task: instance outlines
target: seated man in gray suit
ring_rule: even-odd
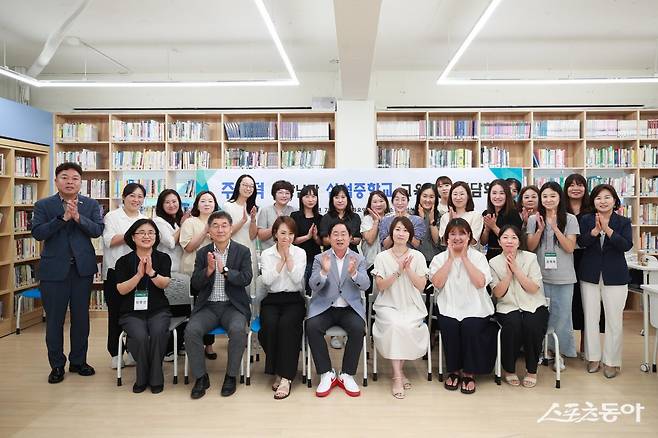
[[[250,299],[246,288],[252,281],[252,273],[250,249],[231,240],[232,218],[227,212],[213,212],[208,219],[209,235],[213,243],[199,249],[196,254],[194,271],[191,278],[191,287],[200,291],[185,331],[185,346],[189,359],[192,375],[197,379],[190,395],[194,399],[202,398],[210,385],[205,365],[203,336],[216,327],[221,326],[226,330],[229,339],[226,375],[221,390],[221,396],[230,396],[236,391],[236,379],[247,341],[247,325],[251,318]]]
[[[359,254],[349,249],[351,234],[345,223],[338,222],[329,229],[330,249],[315,256],[312,273],[309,282],[312,291],[306,324],[306,331],[317,372],[322,377],[315,393],[319,397],[326,397],[334,386],[340,386],[349,395],[355,397],[360,395],[360,390],[353,377],[356,372],[365,330],[365,310],[361,295],[371,284],[366,271],[365,259]],[[338,377],[332,366],[324,336],[327,330],[333,326],[340,326],[347,332],[348,338],[342,362],[342,370]]]

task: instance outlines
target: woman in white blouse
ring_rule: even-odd
[[[504,381],[513,386],[535,387],[537,380],[537,366],[541,350],[543,338],[546,332],[549,315],[543,290],[541,270],[535,254],[527,251],[520,250],[521,232],[516,226],[508,224],[501,227],[499,237],[502,253],[490,260],[492,279],[491,287],[493,294],[497,299],[496,310],[496,318],[501,325],[501,361],[505,374]],[[522,347],[524,352],[526,372],[525,376],[521,382],[516,373],[516,360]]]
[[[121,298],[116,288],[116,280],[115,265],[118,259],[132,251],[124,241],[124,236],[126,232],[135,221],[145,217],[140,211],[142,207],[146,193],[145,187],[138,183],[129,183],[124,188],[122,194],[122,206],[106,214],[104,218],[103,245],[103,288],[105,301],[108,309],[108,328],[107,349],[111,357],[111,367],[116,369],[118,364],[118,342],[121,331],[119,323]],[[125,365],[134,365],[135,361],[129,353]]]
[[[306,312],[304,298],[304,276],[306,265],[306,252],[300,248],[292,245],[296,231],[296,225],[293,219],[288,216],[280,216],[273,223],[272,234],[275,244],[262,252],[262,281],[268,293],[262,301],[260,311],[261,329],[257,335],[266,355],[265,373],[276,376],[272,388],[275,392],[274,398],[278,400],[286,398],[290,394],[291,384],[296,374],[302,337],[302,325]]]
[[[473,394],[476,389],[474,375],[490,373],[495,360],[496,346],[495,342],[496,326],[489,320],[495,309],[485,287],[491,282],[491,273],[485,255],[470,246],[475,239],[468,222],[462,218],[454,218],[447,223],[444,238],[447,242],[447,251],[436,255],[430,265],[430,278],[436,290],[439,313],[439,324],[445,351],[446,365],[448,376],[443,386],[450,391],[460,389],[463,394]]]
[[[209,191],[202,191],[197,194],[190,213],[192,215],[182,224],[179,239],[179,243],[183,250],[183,254],[181,260],[181,271],[189,277],[193,274],[196,254],[198,249],[211,243],[208,233],[208,218],[214,211],[219,211],[219,207],[215,195]],[[206,358],[213,360],[217,359],[217,354],[213,350],[214,336],[210,335],[204,336],[205,354]],[[193,290],[190,286],[190,294],[194,296],[198,295],[198,291]]]
[[[157,250],[164,253],[168,254],[171,260],[171,275],[169,285],[164,290],[169,303],[172,316],[189,316],[191,312],[189,293],[189,285],[190,277],[186,274],[181,272],[181,262],[183,250],[179,243],[181,225],[190,215],[183,213],[181,200],[179,195],[174,189],[165,189],[159,195],[156,204],[154,222],[158,229],[160,241]],[[173,334],[170,334],[165,361],[173,361]],[[181,340],[184,327],[180,327],[179,334]]]
[[[362,236],[361,245],[361,252],[366,260],[367,272],[371,281],[371,286],[365,293],[370,294],[375,287],[372,276],[372,270],[374,266],[375,257],[381,252],[381,245],[379,237],[379,224],[382,218],[388,213],[389,207],[389,203],[385,193],[379,190],[370,191],[360,228]]]
[[[455,218],[463,218],[468,222],[473,235],[473,245],[478,242],[483,229],[483,220],[482,215],[474,211],[474,203],[469,185],[463,181],[457,181],[451,186],[448,202],[448,214],[443,214],[440,221],[439,234],[442,238],[445,234],[446,228],[449,221]]]

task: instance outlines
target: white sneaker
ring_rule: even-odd
[[[174,360],[174,354],[175,353],[171,352],[164,357],[163,361],[166,362],[173,362]]]
[[[343,341],[342,337],[334,336],[333,338],[332,336],[330,343],[331,347],[335,349],[339,349],[343,348]]]
[[[126,358],[124,362],[124,365],[128,367],[137,365],[136,364],[136,362],[132,355],[128,352],[126,356]]]
[[[320,382],[316,390],[316,397],[326,397],[337,384],[338,384],[335,371],[332,369],[331,371],[323,373],[320,378]]]
[[[118,363],[118,356],[113,356],[111,359],[111,368],[113,369],[117,369]],[[122,368],[126,367],[125,362],[122,361]]]
[[[347,394],[352,397],[356,397],[360,396],[360,388],[356,383],[353,376],[344,373],[340,373],[338,380],[338,386],[344,389]]]
[[[554,359],[554,361],[552,367],[555,372],[558,364],[559,363],[560,370],[561,372],[565,370],[566,368],[566,366],[563,358],[561,357]]]

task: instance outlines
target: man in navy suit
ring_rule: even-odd
[[[70,302],[70,340],[69,371],[88,377],[95,374],[95,370],[86,363],[89,329],[89,302],[93,277],[97,270],[95,251],[90,239],[101,236],[104,226],[98,201],[79,194],[82,176],[82,169],[77,163],[63,163],[56,168],[54,182],[59,193],[38,201],[35,205],[32,227],[32,234],[38,241],[43,241],[40,264],[40,286],[46,317],[46,341],[50,365],[52,369],[48,379],[48,383],[60,383],[64,377],[64,369],[67,359],[63,352],[63,327],[67,310]]]

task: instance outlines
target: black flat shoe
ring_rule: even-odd
[[[217,353],[214,352],[210,353],[206,351],[204,351],[205,357],[210,360],[216,360],[218,356]]]
[[[145,385],[137,385],[136,382],[133,386],[133,390],[132,388],[133,393],[141,393],[145,391],[148,385],[144,384]]]
[[[206,389],[210,388],[209,378],[207,374],[197,379],[193,388],[191,392],[191,399],[198,399],[204,396],[206,392]]]
[[[157,394],[163,392],[164,385],[156,385],[150,387],[153,394]]]
[[[95,374],[95,369],[86,363],[84,363],[79,365],[73,364],[71,364],[69,368],[69,372],[73,373],[77,373],[82,376],[91,376]]]
[[[65,370],[64,367],[56,367],[51,370],[51,371],[48,377],[48,383],[53,384],[59,383],[63,381],[64,379]]]
[[[236,389],[236,377],[232,377],[228,375],[226,375],[221,389],[221,396],[226,397],[230,396],[235,393]]]

